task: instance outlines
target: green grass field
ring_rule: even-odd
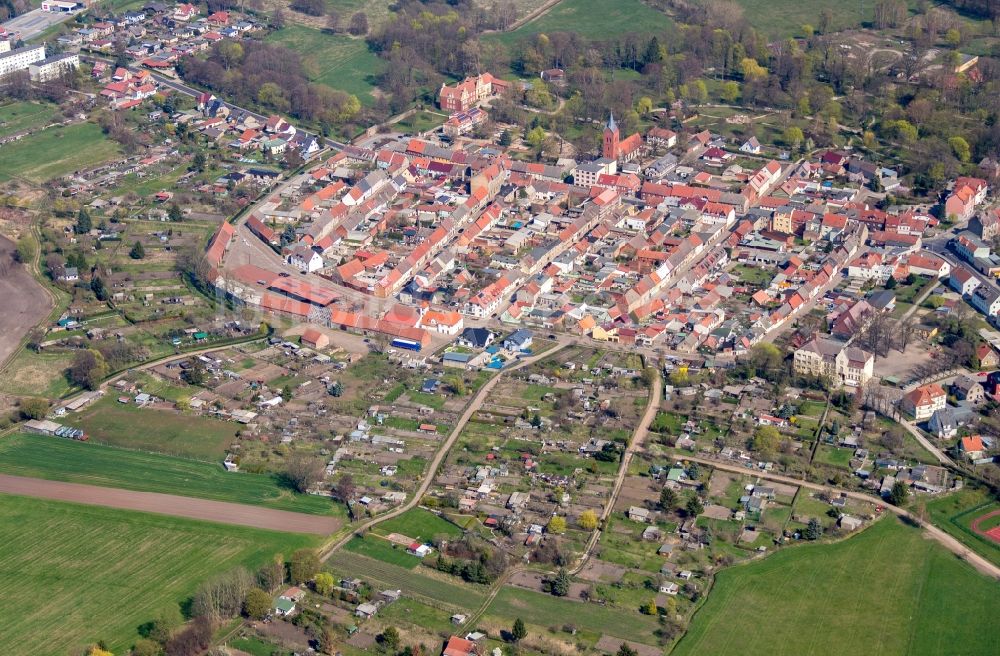
[[[40,127],[50,123],[59,117],[57,105],[28,102],[14,102],[0,107],[0,137],[11,135],[26,130]]]
[[[288,555],[298,548],[313,544],[311,537],[216,525],[162,516],[5,495],[0,497],[0,552],[0,640],[5,656],[61,656],[78,653],[89,644],[104,639],[115,653],[122,654],[137,637],[137,628],[163,610],[186,601],[201,581],[239,565],[256,567],[279,552]]]
[[[574,624],[583,638],[595,640],[603,633],[648,644],[657,644],[652,634],[657,627],[657,621],[653,617],[590,603],[570,601],[549,595],[507,585],[499,593],[487,610],[486,616],[499,621],[508,626],[519,616],[528,624],[543,627],[560,627],[568,623]]]
[[[725,655],[838,654],[993,654],[1000,637],[1000,625],[995,622],[1000,605],[995,582],[983,577],[915,529],[888,518],[852,538],[832,545],[809,545],[787,549],[758,562],[721,571],[703,607],[696,614],[688,632],[672,653],[676,655],[699,654]]]
[[[983,491],[967,488],[959,492],[934,499],[926,504],[927,511],[933,523],[993,563],[1000,565],[1000,546],[974,533],[970,527],[972,521],[985,514],[1000,509],[1000,503]],[[982,525],[982,530],[988,530],[994,523],[990,522]]]
[[[225,472],[221,465],[46,436],[23,434],[0,438],[0,473],[150,492],[154,492],[265,506],[271,508],[316,514],[333,515],[343,514],[341,506],[321,497],[298,494],[282,486],[275,476]]]
[[[368,105],[374,102],[375,77],[383,70],[384,64],[367,46],[364,40],[341,35],[326,34],[317,29],[299,25],[289,25],[267,37],[268,41],[288,48],[300,54],[312,80],[330,87],[353,94],[364,104]]]
[[[234,438],[239,424],[217,420],[118,403],[114,395],[109,395],[80,412],[66,417],[62,422],[85,430],[91,441],[201,460],[219,462],[224,456],[228,445]]]
[[[79,123],[67,127],[51,128],[0,148],[0,182],[21,177],[31,182],[39,183],[83,169],[92,167],[118,156],[119,150],[118,145],[106,138],[99,127],[92,123]]]
[[[364,538],[355,536],[343,547],[348,551],[407,569],[412,569],[419,565],[421,559],[406,552],[404,547],[395,545],[382,538],[372,536]]]
[[[462,533],[461,529],[450,522],[426,510],[415,508],[378,525],[376,531],[381,534],[386,535],[393,532],[400,533],[416,540],[429,540],[438,535],[445,535],[451,538],[459,537]]]
[[[588,39],[607,39],[627,33],[657,34],[662,43],[673,30],[673,21],[665,14],[652,8],[638,0],[564,0],[545,14],[513,31],[486,37],[510,45],[536,34],[558,32],[575,32]]]
[[[456,578],[434,572],[421,573],[427,568],[412,570],[341,549],[334,553],[327,562],[331,569],[339,575],[361,578],[392,589],[402,589],[404,596],[413,597],[436,606],[444,606],[448,608],[469,610],[480,607],[486,599],[486,586],[467,584]]]

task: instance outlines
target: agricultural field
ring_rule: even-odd
[[[75,414],[65,418],[64,423],[85,430],[91,441],[145,451],[149,451],[207,461],[220,462],[225,455],[227,447],[233,440],[239,424],[218,420],[186,415],[173,411],[138,407],[131,404],[120,404],[111,394]]]
[[[638,0],[564,0],[542,15],[513,31],[497,35],[491,35],[486,39],[495,39],[509,46],[535,34],[557,32],[575,32],[586,39],[607,39],[628,33],[657,34],[662,42],[667,38],[674,25],[672,20],[665,14],[652,8]]]
[[[816,654],[872,653],[887,654],[991,653],[1000,637],[1000,626],[993,620],[1000,608],[994,582],[981,576],[913,528],[887,518],[857,536],[835,544],[805,546],[784,550],[762,561],[721,571],[703,607],[696,613],[689,630],[672,653],[683,656],[687,654]]]
[[[983,491],[970,488],[945,496],[934,499],[926,503],[927,514],[933,523],[993,563],[1000,565],[1000,545],[974,533],[971,528],[971,523],[978,518],[989,513],[1000,510],[1000,503]],[[981,526],[982,531],[991,528],[991,524]]]
[[[137,637],[137,628],[163,611],[185,602],[200,582],[235,566],[257,567],[278,553],[289,554],[299,547],[312,546],[314,540],[305,536],[217,525],[162,516],[5,495],[0,498],[0,542],[18,547],[0,552],[0,609],[5,619],[0,625],[0,642],[8,656],[64,655],[103,639],[115,653],[123,653]],[[38,641],[41,635],[48,639],[43,645]]]
[[[226,472],[220,465],[200,462],[169,456],[37,435],[21,434],[0,439],[0,473],[149,492],[181,495],[221,501],[259,505],[276,509],[326,515],[343,515],[341,506],[321,497],[298,494],[283,484],[278,476],[270,475]]]
[[[86,168],[93,167],[119,155],[118,145],[106,138],[99,127],[92,123],[79,123],[65,127],[51,128],[3,147],[0,159],[0,183],[16,178],[22,178],[34,183],[41,183]]]
[[[368,47],[364,40],[341,35],[329,34],[317,29],[300,25],[290,25],[266,37],[268,41],[284,46],[300,54],[312,80],[354,95],[364,104],[372,104],[376,98],[373,94],[376,88],[375,79],[383,70],[383,63]]]

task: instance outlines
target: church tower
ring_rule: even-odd
[[[619,143],[620,135],[618,127],[614,120],[613,113],[609,113],[609,119],[603,133],[603,141],[602,156],[608,159],[617,160],[619,152]]]

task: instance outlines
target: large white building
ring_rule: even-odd
[[[793,364],[795,372],[801,375],[826,376],[838,384],[853,387],[861,387],[873,377],[874,356],[860,349],[835,340],[817,337],[800,347],[794,354]]]
[[[67,70],[74,70],[79,67],[79,56],[74,53],[62,53],[42,60],[28,66],[28,68],[31,79],[38,82],[45,82],[60,78]]]
[[[35,46],[27,46],[11,50],[0,54],[0,78],[22,70],[28,69],[30,65],[45,59],[45,49],[44,45],[39,45]]]

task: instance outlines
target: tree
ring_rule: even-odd
[[[546,131],[541,126],[537,126],[528,132],[525,138],[526,141],[531,148],[537,152],[541,151],[547,139]]]
[[[323,476],[324,466],[322,460],[301,452],[295,452],[287,459],[284,471],[285,480],[299,493],[306,493],[312,485],[320,480]]]
[[[263,589],[271,593],[275,591],[285,583],[286,577],[286,569],[283,557],[279,554],[272,560],[264,565],[258,570],[256,578],[259,586]]]
[[[138,260],[138,259],[142,259],[145,257],[145,253],[144,248],[141,242],[137,240],[132,247],[129,253],[130,258]]]
[[[784,130],[782,139],[785,144],[791,148],[797,148],[804,141],[804,135],[800,127],[794,126],[790,126]]]
[[[341,18],[339,14],[336,10],[331,8],[328,12],[326,26],[327,32],[336,33],[340,30],[340,22]]]
[[[658,614],[658,610],[656,605],[655,600],[651,600],[642,606],[640,610],[644,614],[654,616]]]
[[[175,222],[179,222],[183,220],[183,213],[181,209],[178,204],[175,202],[169,206],[168,211],[168,217],[170,221]]]
[[[32,260],[35,250],[34,241],[29,235],[25,235],[18,239],[14,255],[14,259],[20,263],[27,263]]]
[[[510,130],[505,129],[501,133],[498,141],[498,145],[506,147],[512,145],[513,139]]]
[[[50,404],[45,399],[37,398],[24,398],[19,403],[18,409],[22,418],[29,419],[43,419],[47,413]]]
[[[379,636],[379,641],[385,648],[391,652],[398,650],[400,643],[400,636],[398,630],[393,626],[387,626]]]
[[[313,578],[320,569],[320,563],[318,555],[315,549],[303,548],[295,551],[292,556],[289,566],[289,572],[290,578],[293,583],[298,584],[305,582]]]
[[[87,652],[87,656],[115,656],[112,652],[103,647],[103,643],[97,644],[91,646]]]
[[[571,582],[568,574],[565,568],[561,567],[558,571],[556,577],[551,583],[551,593],[555,596],[563,597],[568,595]]]
[[[108,374],[108,366],[103,355],[95,349],[84,349],[77,353],[68,371],[68,379],[74,384],[90,390],[96,390],[101,382]]]
[[[546,528],[548,533],[560,534],[566,531],[566,520],[560,516],[553,516],[549,521]]]
[[[724,102],[732,104],[736,102],[739,97],[740,92],[740,88],[738,83],[734,81],[728,81],[723,84],[721,94],[721,98]]]
[[[103,280],[99,275],[94,275],[91,280],[90,287],[98,301],[107,301],[110,296]]]
[[[353,478],[350,474],[344,473],[339,478],[333,489],[334,496],[342,502],[347,504],[352,500],[355,493],[355,484]]]
[[[596,529],[598,522],[598,517],[595,511],[589,509],[586,510],[579,516],[578,521],[580,528],[589,531]]]
[[[325,596],[330,594],[333,590],[335,586],[335,581],[333,575],[327,572],[319,572],[314,579],[314,587],[317,593]]]
[[[762,454],[772,454],[777,451],[780,441],[780,433],[774,426],[759,426],[756,430],[750,444],[751,449]]]
[[[617,656],[638,656],[638,652],[627,644],[623,642],[620,646],[617,652]]]
[[[206,163],[206,158],[204,154],[200,151],[198,151],[193,158],[191,166],[191,170],[198,172],[202,172],[204,170]]]
[[[889,502],[896,506],[901,506],[905,504],[909,495],[909,490],[907,485],[901,481],[896,481],[890,490],[888,498]]]
[[[244,567],[236,567],[213,578],[201,584],[195,592],[191,604],[191,611],[196,616],[203,616],[214,622],[224,621],[239,616],[243,611],[243,604],[249,591],[254,585],[254,577]]]
[[[524,621],[520,617],[516,618],[512,628],[511,635],[515,642],[519,642],[527,636],[527,630]]]
[[[213,636],[213,622],[208,616],[199,616],[182,631],[170,639],[165,647],[166,656],[194,656],[201,653],[210,646]]]
[[[659,504],[662,510],[668,512],[676,506],[677,500],[677,495],[674,489],[669,487],[662,487],[659,498]]]
[[[325,11],[325,2],[322,0],[293,0],[289,6],[292,10],[312,16],[322,16]]]
[[[805,537],[809,540],[815,540],[821,538],[823,530],[822,526],[817,518],[814,517],[809,519],[805,532]]]
[[[953,136],[948,141],[949,145],[955,155],[961,162],[965,163],[969,161],[971,157],[971,150],[967,141],[962,136]]]
[[[349,33],[355,36],[361,36],[367,34],[369,30],[369,25],[368,18],[365,12],[359,11],[351,16],[350,22],[348,28]]]
[[[162,651],[161,645],[147,638],[141,638],[136,641],[131,650],[131,656],[159,656]]]
[[[256,620],[262,619],[267,616],[271,608],[271,598],[269,594],[260,588],[254,587],[248,591],[243,604],[243,612],[248,618]]]
[[[161,645],[165,645],[169,640],[174,630],[183,622],[179,610],[175,605],[170,608],[162,611],[153,620],[143,627],[141,633],[147,638]]]
[[[700,499],[696,494],[692,494],[688,499],[685,506],[685,512],[690,517],[696,517],[702,513],[704,509]]]
[[[74,232],[77,234],[87,234],[92,228],[92,220],[86,208],[81,207],[77,216],[77,221],[74,227]]]

